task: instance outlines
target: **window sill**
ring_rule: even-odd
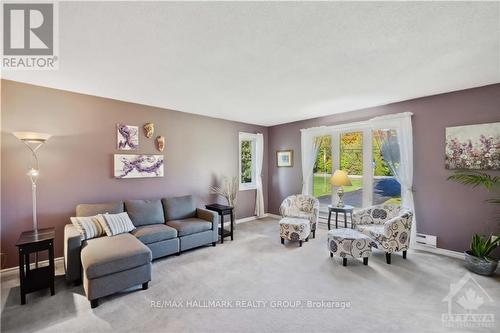
[[[241,184],[239,186],[239,191],[254,190],[256,190],[256,185],[252,184],[253,185]]]

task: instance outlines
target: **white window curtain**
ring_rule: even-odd
[[[417,226],[413,193],[413,145],[412,124],[411,119],[412,113],[407,112],[405,113],[378,117],[371,120],[374,129],[385,130],[387,135],[384,135],[383,141],[380,145],[385,147],[382,151],[383,156],[401,186],[402,206],[409,209],[414,213],[411,231],[410,242],[413,247],[416,243]],[[397,142],[390,134],[390,129],[395,129],[397,133]]]
[[[302,182],[303,180],[302,194],[307,195],[312,195],[312,183],[314,167],[319,147],[319,142],[315,139],[314,134],[306,131],[301,131],[301,151],[302,173]]]
[[[256,162],[255,168],[256,182],[255,181],[256,187],[256,194],[255,215],[258,217],[263,217],[265,213],[264,200],[263,194],[262,173],[263,166],[264,146],[264,141],[263,134],[258,133],[256,136],[255,154]]]

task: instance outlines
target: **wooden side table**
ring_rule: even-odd
[[[233,239],[233,228],[234,220],[233,207],[228,206],[219,204],[210,204],[205,206],[207,210],[209,210],[214,211],[218,213],[220,217],[220,223],[221,227],[220,231],[221,239],[221,245],[224,241],[224,238],[230,236],[232,241]],[[230,230],[226,230],[224,227],[224,215],[230,215]]]
[[[354,208],[353,206],[347,205],[342,206],[344,207],[339,207],[332,205],[328,205],[329,214],[328,217],[328,230],[330,230],[331,218],[332,212],[335,212],[335,227],[337,230],[338,226],[338,214],[343,212],[344,216],[344,225],[346,229],[347,227],[347,213],[349,213],[351,218],[351,228],[352,226],[352,216]]]
[[[37,231],[28,231],[21,233],[16,245],[18,249],[19,257],[20,290],[21,294],[21,304],[26,304],[26,294],[39,290],[47,288],[51,289],[51,295],[55,295],[54,280],[55,273],[54,256],[54,248],[55,228],[44,228]],[[36,267],[33,269],[30,268],[30,254],[39,252],[42,251],[48,251],[48,266],[38,267],[38,262],[35,263]]]

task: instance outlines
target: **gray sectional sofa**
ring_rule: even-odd
[[[114,214],[127,212],[136,228],[131,232],[109,237],[105,236],[83,241],[81,235],[72,224],[65,225],[64,234],[64,251],[66,279],[78,283],[83,282],[83,287],[92,307],[96,307],[100,298],[133,286],[142,284],[143,289],[147,289],[148,283],[151,279],[151,260],[172,254],[179,254],[183,251],[208,244],[215,246],[218,239],[218,215],[214,212],[198,208],[192,195],[158,200],[132,200],[103,204],[81,204],[76,207],[76,216],[92,216],[105,213]]]

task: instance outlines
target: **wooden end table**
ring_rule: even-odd
[[[354,207],[349,205],[345,205],[341,207],[338,207],[334,205],[328,205],[329,214],[328,217],[328,230],[332,229],[331,228],[330,225],[332,212],[335,212],[335,227],[337,230],[338,226],[338,214],[343,212],[344,216],[344,225],[346,229],[347,227],[347,213],[349,213],[351,218],[351,228],[352,226],[352,216],[354,208]]]
[[[217,212],[220,217],[220,223],[221,227],[220,231],[221,239],[221,245],[224,241],[224,238],[230,236],[232,241],[233,239],[233,228],[234,220],[233,207],[228,206],[219,204],[210,204],[205,206],[207,210],[209,210]],[[225,229],[224,226],[224,215],[230,215],[230,230]]]
[[[23,306],[26,302],[26,294],[39,290],[47,288],[51,289],[51,295],[55,295],[54,280],[55,273],[54,256],[54,248],[55,228],[44,228],[37,231],[28,231],[21,233],[16,245],[18,249],[19,257],[20,290],[21,294],[21,303]],[[30,254],[39,252],[42,251],[48,251],[48,266],[38,267],[38,262],[35,263],[35,268],[31,270],[30,263]]]

